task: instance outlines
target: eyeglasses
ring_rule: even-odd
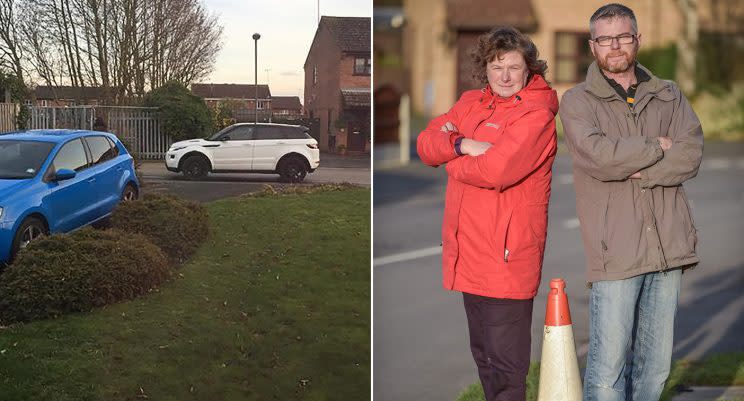
[[[628,44],[632,44],[636,39],[636,35],[632,34],[623,34],[616,36],[604,36],[598,37],[594,39],[589,39],[594,42],[598,45],[604,47],[612,45],[613,40],[617,40],[620,45]]]

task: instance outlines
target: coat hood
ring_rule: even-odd
[[[555,115],[557,114],[559,105],[557,93],[541,75],[534,74],[526,86],[517,93],[508,98],[504,98],[497,96],[493,91],[489,84],[482,91],[484,94],[482,101],[490,106],[495,103],[503,103],[516,105],[523,101],[537,103],[550,110]]]

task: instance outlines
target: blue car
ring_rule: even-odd
[[[120,201],[137,199],[139,191],[139,184],[135,172],[133,159],[115,135],[103,132],[74,130],[31,130],[0,135],[0,263],[9,263],[18,251],[40,236],[55,233],[65,233],[108,217]]]

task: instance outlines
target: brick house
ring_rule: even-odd
[[[352,151],[369,151],[367,146],[370,136],[371,41],[371,19],[363,17],[333,17],[323,16],[320,21],[304,65],[305,77],[304,101],[306,114],[311,118],[319,120],[319,141],[321,150],[334,151],[345,149]]]
[[[287,121],[298,120],[303,117],[303,108],[298,96],[273,96],[271,99],[271,107],[274,120],[282,120]]]
[[[61,86],[54,86],[38,85],[33,92],[33,105],[37,106],[50,107],[54,106],[58,107],[86,105],[99,105],[104,103],[105,94],[103,87],[83,87]]]
[[[403,56],[407,73],[413,112],[436,115],[447,111],[463,91],[481,86],[473,81],[468,52],[478,36],[499,25],[511,25],[528,34],[536,44],[542,58],[548,62],[547,79],[560,94],[584,79],[587,67],[593,60],[587,44],[589,37],[589,18],[596,9],[609,2],[602,0],[572,0],[568,1],[538,0],[517,1],[505,0],[402,0],[405,19]],[[635,10],[644,49],[663,47],[676,43],[679,47],[685,31],[685,18],[677,0],[624,0],[623,4]],[[699,20],[700,34],[721,30],[721,16],[716,16],[717,3],[725,4],[729,14],[741,15],[742,4],[740,0],[699,0],[695,17]],[[718,14],[727,14],[719,10]]]
[[[256,108],[256,86],[248,84],[226,84],[196,83],[191,85],[191,90],[194,95],[204,98],[206,105],[213,109],[217,108],[221,101],[229,101],[233,107],[233,115],[237,122],[248,122],[255,121],[257,111],[259,122],[269,122],[271,119],[272,99],[270,90],[268,85],[258,85],[258,103]]]

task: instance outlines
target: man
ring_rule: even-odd
[[[564,125],[567,145],[573,160],[575,190],[587,265],[587,280],[590,284],[590,336],[584,385],[584,400],[658,400],[669,374],[673,341],[673,329],[682,271],[700,262],[696,253],[696,232],[682,183],[697,175],[702,156],[703,136],[700,123],[685,97],[673,82],[661,80],[635,61],[642,40],[633,11],[619,4],[609,4],[598,9],[590,19],[590,47],[596,61],[588,69],[586,81],[566,92],[562,100],[560,116]]]

